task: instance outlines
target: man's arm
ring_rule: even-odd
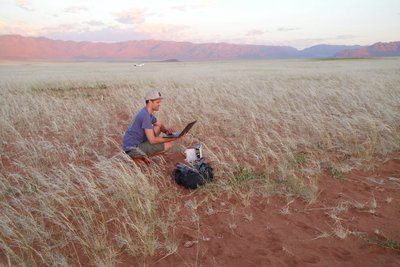
[[[150,144],[152,144],[165,143],[177,140],[179,138],[164,138],[159,136],[155,136],[154,133],[153,129],[144,129],[145,134]]]
[[[172,134],[174,130],[171,128],[167,129],[162,123],[157,121],[157,122],[152,125],[157,126],[159,127],[161,132],[168,134]]]

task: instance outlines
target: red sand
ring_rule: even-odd
[[[134,258],[124,255],[120,266],[135,266],[139,265],[154,266],[322,266],[400,266],[400,251],[368,243],[367,237],[371,240],[395,240],[399,246],[400,239],[400,227],[398,221],[400,217],[400,154],[391,155],[392,160],[378,162],[378,167],[373,171],[351,171],[342,182],[326,174],[319,178],[318,198],[310,204],[298,199],[293,200],[280,196],[257,197],[244,202],[233,196],[226,196],[214,199],[200,191],[191,192],[178,188],[184,196],[175,200],[181,208],[176,221],[175,236],[179,246],[177,252],[171,255],[159,254],[153,257],[143,258]],[[190,203],[199,203],[207,197],[209,205],[204,204],[195,209],[190,209]],[[199,217],[199,226],[192,220]],[[349,232],[363,232],[358,236]]]
[[[209,192],[199,190],[190,192],[169,181],[169,177],[165,177],[165,181],[161,181],[160,190],[168,190],[177,196],[162,202],[160,206],[176,205],[172,208],[179,207],[175,228],[169,230],[174,233],[173,238],[178,246],[177,251],[168,256],[166,251],[159,251],[152,257],[134,257],[123,251],[118,256],[119,266],[400,266],[400,228],[399,224],[400,212],[400,153],[390,155],[390,161],[379,160],[374,171],[353,171],[347,174],[345,179],[341,181],[326,174],[319,177],[318,193],[315,201],[308,203],[300,199],[290,199],[276,195],[261,197],[244,198],[226,194],[218,197]],[[171,155],[166,157],[167,165],[166,173],[171,173],[175,162],[183,160],[183,155]],[[397,250],[384,247],[367,242],[373,240],[391,240],[397,242]],[[79,254],[80,261],[84,267],[87,259]],[[66,252],[67,256],[76,257],[76,252]]]

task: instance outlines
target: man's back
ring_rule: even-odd
[[[131,122],[126,131],[122,143],[122,147],[124,151],[128,151],[136,146],[141,143],[147,140],[146,136],[143,129],[152,129],[154,125],[151,125],[157,121],[156,117],[148,112],[145,107],[136,114],[134,118]]]

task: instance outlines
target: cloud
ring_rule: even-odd
[[[181,5],[170,6],[172,7],[168,8],[173,11],[185,12],[190,10],[199,9],[207,6],[209,3],[205,1],[202,2],[202,3],[186,5],[185,4]]]
[[[24,6],[28,4],[28,0],[15,0],[16,4],[19,6]]]
[[[294,28],[280,27],[282,28],[278,28],[277,31],[285,32],[290,31],[296,31],[301,29],[299,28]]]
[[[342,40],[353,39],[357,37],[358,36],[352,35],[339,35],[337,36],[333,39]]]
[[[88,21],[85,23],[68,23],[56,25],[49,27],[45,27],[37,30],[35,34],[31,34],[34,36],[44,36],[52,39],[61,40],[68,40],[82,42],[80,41],[101,42],[118,42],[132,40],[138,40],[151,39],[148,33],[138,31],[132,28],[123,28],[119,26],[102,27],[106,24],[100,21]]]
[[[42,36],[54,39],[62,40],[85,41],[110,42],[118,42],[130,40],[143,40],[150,39],[165,40],[188,41],[194,40],[192,37],[195,33],[193,28],[185,25],[163,24],[154,24],[144,23],[132,25],[124,25],[120,24],[108,25],[101,20],[88,20],[82,22],[78,21],[74,21],[69,23],[51,24],[44,26],[38,26],[35,24],[24,22],[8,24],[3,20],[0,20],[0,34],[15,34],[27,36]],[[144,18],[138,21],[144,21]]]
[[[70,6],[65,8],[64,11],[64,12],[69,13],[78,13],[87,11],[90,9],[86,6],[81,5],[79,6]]]
[[[262,35],[266,32],[259,30],[254,29],[249,31],[246,33],[246,36],[255,36]]]
[[[81,41],[102,42],[119,42],[131,40],[142,40],[151,39],[147,33],[139,32],[133,29],[124,29],[116,27],[109,27],[101,29],[88,31],[79,31],[79,29],[71,30],[67,32],[54,31],[46,34],[49,38],[63,40]]]
[[[40,31],[41,32],[46,35],[58,32],[60,33],[77,32],[83,32],[88,29],[88,26],[78,23],[66,23],[62,24],[46,27],[41,28]]]
[[[174,11],[179,11],[183,12],[187,10],[187,5],[178,5],[174,6],[171,6],[170,9]]]
[[[134,28],[141,32],[150,35],[151,39],[164,40],[187,41],[191,39],[193,33],[191,27],[183,25],[161,24],[143,24]]]
[[[38,33],[38,29],[30,24],[23,23],[19,23],[7,24],[6,22],[0,21],[0,35],[5,34],[13,34],[27,36],[36,36]]]
[[[16,5],[21,8],[28,11],[34,11],[34,9],[28,7],[30,3],[29,2],[28,0],[15,0]]]
[[[54,39],[80,41],[112,42],[118,42],[132,40],[145,40],[149,39],[162,40],[187,41],[191,39],[192,32],[192,28],[187,26],[164,24],[140,24],[127,28],[123,26],[116,26],[102,27],[106,25],[100,21],[89,21],[85,23],[71,23],[63,24],[42,28],[39,32],[41,36],[45,36]]]
[[[129,10],[115,13],[113,14],[116,18],[116,22],[117,21],[124,24],[141,24],[145,22],[147,14],[147,9],[134,8]]]
[[[104,26],[105,24],[104,22],[97,20],[90,20],[92,21],[87,21],[86,23],[91,26]]]

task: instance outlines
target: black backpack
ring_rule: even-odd
[[[172,175],[174,180],[180,185],[186,188],[191,189],[195,189],[200,186],[208,182],[212,181],[214,177],[213,174],[213,169],[209,163],[202,162],[204,160],[198,160],[193,166],[193,167],[186,165],[182,163],[177,163]]]

